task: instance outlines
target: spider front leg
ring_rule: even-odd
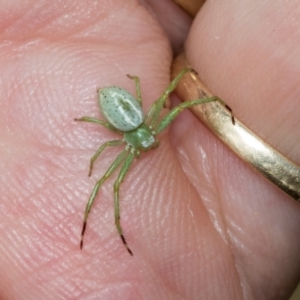
[[[182,103],[176,107],[171,110],[160,122],[155,130],[157,134],[164,130],[167,126],[171,124],[178,115],[185,109],[196,105],[217,101],[219,102],[226,107],[226,103],[218,97],[214,96],[215,97],[212,97],[200,99],[195,100]]]
[[[98,193],[99,189],[101,186],[105,181],[116,169],[125,159],[128,155],[128,151],[127,150],[123,150],[117,157],[106,172],[101,178],[101,179],[97,181],[95,185],[87,203],[84,215],[83,225],[82,229],[81,236],[80,248],[82,249],[83,245],[83,240],[87,222],[88,216],[90,212],[92,206]]]
[[[129,168],[133,161],[135,156],[133,153],[130,153],[126,159],[115,182],[114,185],[114,198],[115,218],[115,224],[117,228],[119,234],[123,243],[130,255],[134,255],[133,254],[128,245],[123,234],[123,231],[120,222],[120,215],[119,194],[119,189],[120,185],[123,181],[129,169]]]
[[[193,70],[192,68],[188,67],[182,70],[173,80],[164,92],[162,96],[156,101],[154,103],[150,109],[148,115],[147,113],[146,120],[148,120],[149,119],[151,114],[153,114],[150,124],[150,128],[155,128],[157,121],[158,118],[166,100],[168,97],[175,89],[182,78],[187,72],[192,72]]]

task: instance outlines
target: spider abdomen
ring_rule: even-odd
[[[100,108],[104,116],[109,122],[112,125],[116,128],[122,131],[131,131],[139,127],[143,122],[144,116],[141,105],[134,96],[124,89],[114,86],[110,86],[99,89],[98,94],[98,99]]]

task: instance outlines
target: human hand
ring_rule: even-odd
[[[97,125],[75,123],[72,119],[85,115],[99,116],[96,89],[108,85],[119,85],[134,93],[134,84],[124,75],[128,73],[140,77],[145,112],[169,83],[169,69],[173,58],[169,41],[175,50],[188,34],[185,54],[212,91],[229,103],[237,117],[256,133],[299,165],[299,143],[297,97],[299,71],[297,67],[297,39],[285,38],[296,33],[290,13],[296,17],[297,9],[285,6],[284,12],[272,6],[272,13],[258,18],[252,8],[215,6],[208,1],[197,17],[189,34],[188,29],[190,20],[174,7],[170,12],[169,2],[155,11],[157,19],[144,7],[135,1],[117,2],[76,1],[52,2],[2,3],[0,8],[2,24],[1,71],[1,123],[2,176],[0,209],[1,215],[1,231],[0,262],[1,268],[0,294],[3,299],[159,299],[218,299],[221,294],[223,299],[285,299],[299,278],[299,237],[300,206],[251,170],[223,145],[188,112],[184,112],[168,131],[161,134],[159,148],[144,154],[133,165],[121,187],[121,220],[125,235],[135,257],[130,257],[121,242],[114,225],[112,178],[101,189],[89,217],[83,251],[79,249],[80,233],[85,205],[94,183],[105,171],[118,152],[118,148],[105,153],[97,160],[91,179],[87,176],[89,159],[100,145],[116,135]],[[165,19],[174,20],[173,26],[162,28]]]

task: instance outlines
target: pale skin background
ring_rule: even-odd
[[[279,191],[244,164],[188,112],[183,113],[160,137],[161,147],[145,154],[134,163],[121,189],[121,220],[125,235],[134,255],[129,257],[114,227],[112,178],[103,187],[89,217],[83,251],[79,250],[80,233],[85,205],[94,183],[103,173],[121,149],[117,148],[104,153],[96,164],[92,178],[87,177],[89,159],[102,143],[117,136],[100,126],[74,122],[73,118],[85,115],[100,117],[96,93],[98,87],[115,84],[134,92],[134,84],[126,77],[126,73],[140,76],[145,112],[169,83],[172,54],[187,37],[186,52],[189,60],[211,90],[229,103],[237,117],[256,133],[295,162],[300,164],[299,100],[300,96],[300,5],[295,1],[247,1],[207,1],[190,29],[191,20],[169,1],[151,1],[141,4],[136,1],[0,1],[0,26],[1,30],[0,65],[0,151],[1,155],[0,214],[0,298],[5,299],[272,299],[287,299],[300,278],[300,205]]]

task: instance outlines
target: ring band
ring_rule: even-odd
[[[189,108],[197,118],[203,123],[226,145],[244,161],[253,167],[260,173],[284,192],[295,200],[300,202],[300,167],[295,164],[262,140],[251,131],[237,119],[235,117],[235,126],[232,122],[232,117],[229,111],[218,102],[207,103]],[[190,72],[181,80],[176,89],[176,93],[182,101],[188,101],[201,98],[214,96],[204,85],[195,73]],[[172,67],[172,78],[184,68],[190,66],[182,53],[174,61]]]
[[[192,17],[195,17],[197,13],[200,9],[203,4],[204,4],[205,0],[173,0],[179,7]]]

